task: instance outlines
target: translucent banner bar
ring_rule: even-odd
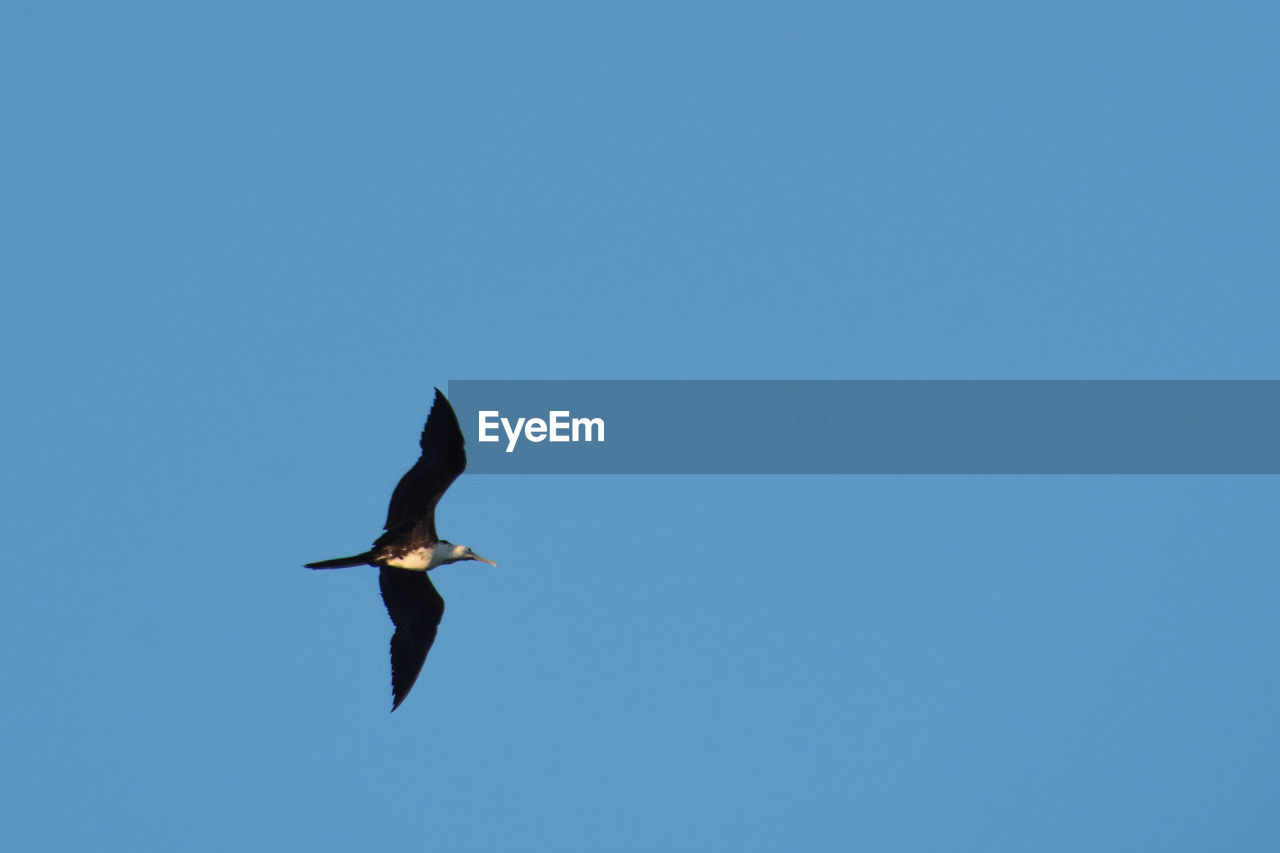
[[[580,474],[1280,474],[1280,381],[948,381],[719,381],[545,381],[467,380],[449,382],[448,393],[464,429],[471,473]]]

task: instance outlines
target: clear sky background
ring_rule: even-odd
[[[380,530],[392,485],[411,461],[434,386],[459,378],[1280,378],[1278,13],[1267,3],[875,4],[830,3],[26,3],[0,10],[0,308],[4,425],[0,835],[12,850],[1275,850],[1280,843],[1279,478],[1248,477],[462,477],[440,507],[441,531],[501,564],[448,566],[433,574],[449,605],[439,638],[410,700],[390,716],[387,621],[373,569],[312,574],[301,563],[361,551]]]

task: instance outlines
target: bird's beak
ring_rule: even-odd
[[[491,560],[473,554],[471,559],[488,564],[496,568],[497,567],[497,563]]]

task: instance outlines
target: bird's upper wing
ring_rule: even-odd
[[[402,703],[416,681],[435,638],[444,610],[444,601],[425,572],[382,566],[380,573],[380,586],[383,599],[395,628],[390,645],[390,653],[392,669],[393,711]]]
[[[420,538],[430,542],[438,541],[433,515],[439,499],[466,467],[464,440],[456,414],[446,398],[437,388],[433,405],[420,438],[421,457],[399,482],[390,501],[385,529],[393,536],[415,530]]]

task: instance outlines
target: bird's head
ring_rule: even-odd
[[[448,549],[447,556],[444,562],[450,563],[469,560],[479,561],[495,567],[497,566],[496,562],[482,557],[477,554],[470,548],[464,545],[455,545],[451,543],[442,542]]]

